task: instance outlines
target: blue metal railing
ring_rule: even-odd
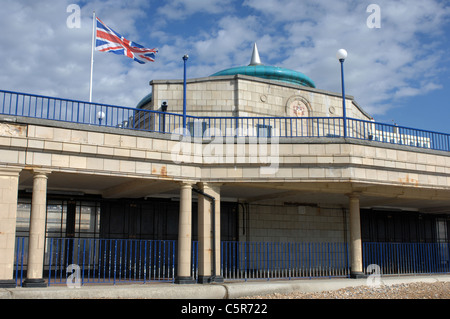
[[[141,240],[119,239],[71,238],[47,238],[44,262],[44,274],[48,280],[48,284],[66,284],[68,275],[72,274],[73,278],[79,279],[81,285],[89,283],[101,283],[138,282],[161,281],[174,282],[176,270],[176,241],[170,240]],[[16,242],[15,273],[14,274],[17,285],[21,285],[27,270],[28,237],[17,237]]]
[[[176,254],[176,241],[166,240],[99,239],[89,238],[47,238],[44,262],[44,273],[49,285],[56,284],[67,284],[69,275],[72,278],[78,278],[81,285],[92,283],[106,283],[166,281],[171,282],[175,281],[177,267]],[[347,244],[341,243],[299,243],[222,241],[221,246],[221,274],[225,279],[232,280],[287,278],[340,277],[349,275],[348,248]],[[14,276],[19,287],[26,276],[27,267],[28,237],[17,237],[16,242],[16,251]],[[192,275],[194,279],[198,279],[198,241],[193,241],[192,246]]]
[[[76,123],[164,133],[183,135],[183,116],[178,114],[94,103],[0,90],[0,114],[29,117]],[[188,135],[201,138],[224,137],[344,137],[344,119],[340,117],[308,117],[304,118],[290,117],[210,117],[186,116]],[[450,134],[429,131],[351,118],[346,118],[347,137],[351,138],[446,151],[450,151]]]
[[[405,127],[396,125],[386,124],[370,121],[349,118],[347,119],[348,133],[348,137],[358,139],[401,145],[423,148],[427,148],[435,150],[450,151],[450,134],[436,132]]]
[[[68,275],[77,276],[81,285],[91,283],[151,282],[156,281],[174,282],[177,270],[176,241],[168,240],[97,239],[89,238],[47,238],[44,262],[44,274],[50,284],[67,284]],[[221,275],[227,280],[315,278],[346,277],[350,275],[350,266],[349,247],[347,243],[327,242],[252,242],[222,241],[220,254],[221,258]],[[417,274],[450,273],[450,243],[381,243],[363,242],[363,266],[365,271],[373,270],[369,265],[377,265],[381,275],[396,274]],[[17,237],[16,243],[14,277],[19,287],[26,276],[27,267],[28,237]],[[198,279],[198,241],[193,241],[192,246],[192,277]],[[76,265],[76,274],[69,265]]]
[[[15,252],[15,262],[14,273],[13,275],[17,286],[21,286],[24,279],[24,271],[26,271],[26,266],[28,258],[28,237],[17,237],[16,239]]]
[[[48,263],[49,271],[49,283],[66,283],[65,270],[67,265],[74,264],[80,266],[81,283],[102,282],[126,282],[166,281],[173,282],[175,275],[175,241],[165,240],[95,239],[75,239],[49,238],[49,245]]]
[[[363,244],[363,253],[364,269],[373,264],[379,267],[381,274],[417,274],[440,273],[450,273],[450,243],[389,243],[367,242]]]
[[[177,114],[163,112],[138,109],[112,105],[87,102],[39,95],[29,94],[0,90],[0,114],[12,115],[76,123],[111,127],[115,127],[139,130],[160,132],[170,132],[175,130],[182,122],[182,116]]]
[[[187,129],[193,137],[202,137],[206,138],[215,137],[303,137],[336,137],[343,136],[343,126],[342,128],[343,119],[338,117],[306,117],[302,118],[292,117],[206,117],[188,116],[188,124]]]
[[[245,280],[252,279],[295,278],[344,277],[348,276],[350,272],[349,265],[348,245],[345,243],[327,243],[319,242],[315,243],[307,242],[245,242],[232,241],[221,243],[222,276],[226,279],[236,279]]]

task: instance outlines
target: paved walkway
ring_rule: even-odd
[[[24,288],[20,287],[8,289],[0,289],[0,299],[233,299],[248,296],[263,295],[273,293],[287,293],[295,291],[304,292],[317,292],[371,284],[367,279],[357,279],[337,278],[335,279],[310,279],[257,281],[237,282],[227,282],[219,284],[204,284],[180,285],[169,283],[162,283],[103,285],[86,285],[79,288],[69,288],[65,285],[53,286],[42,288]],[[381,284],[389,285],[402,283],[450,281],[450,275],[434,275],[428,276],[419,275],[415,276],[390,276],[381,278]]]

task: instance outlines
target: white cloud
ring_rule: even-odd
[[[108,53],[95,52],[94,75],[94,100],[103,103],[133,106],[151,90],[148,84],[151,79],[182,79],[182,56],[187,52],[190,56],[188,67],[188,77],[206,76],[226,68],[249,63],[253,41],[257,42],[262,63],[286,67],[303,72],[314,80],[318,88],[340,92],[340,67],[334,55],[339,48],[346,48],[349,54],[345,64],[346,93],[353,95],[360,105],[374,115],[381,114],[395,105],[401,99],[431,92],[443,88],[439,78],[444,70],[442,61],[448,62],[445,31],[450,15],[449,9],[443,2],[411,0],[394,1],[380,0],[375,2],[381,7],[381,29],[369,29],[366,24],[367,16],[366,8],[372,1],[331,1],[247,0],[241,3],[234,0],[173,0],[164,2],[141,0],[126,1],[108,0],[80,1],[82,17],[80,29],[68,29],[66,7],[75,1],[70,0],[3,1],[0,13],[1,40],[4,45],[0,51],[0,88],[84,100],[88,100],[92,22],[92,10],[111,27],[129,39],[144,45],[158,46],[159,52],[155,63],[140,65],[127,58]]]
[[[381,29],[371,29],[367,27],[366,21],[370,14],[365,11],[370,2],[340,1],[339,5],[333,1],[298,2],[283,0],[272,0],[264,1],[248,0],[244,3],[260,12],[273,22],[272,29],[283,28],[285,34],[265,29],[266,33],[273,37],[283,37],[284,51],[279,51],[283,57],[282,66],[303,72],[312,78],[320,88],[340,92],[340,69],[334,53],[340,48],[346,48],[349,53],[345,66],[346,93],[354,95],[359,104],[373,114],[381,114],[398,103],[398,98],[423,94],[442,87],[438,85],[431,85],[439,74],[440,63],[445,57],[445,51],[441,48],[445,43],[439,38],[445,34],[443,26],[447,23],[450,16],[450,9],[440,2],[434,1],[376,1],[381,9]],[[425,44],[423,37],[432,42]],[[260,52],[269,49],[261,46]]]
[[[437,89],[441,89],[442,85],[434,83],[427,82],[425,83],[421,83],[422,85],[418,88],[407,86],[400,87],[395,91],[394,96],[396,98],[401,98],[415,96],[428,93],[429,92]]]
[[[244,57],[242,54],[243,52],[246,60],[249,59],[249,54],[250,48],[246,44],[252,41],[256,38],[256,32],[255,27],[257,24],[255,17],[249,16],[242,19],[232,16],[228,16],[219,20],[218,25],[218,31],[211,35],[207,35],[202,39],[197,41],[194,46],[196,52],[199,58],[207,64],[213,63],[225,67],[230,67],[238,61],[241,62]]]
[[[158,13],[166,18],[171,19],[183,19],[188,17],[193,14],[200,12],[205,13],[218,14],[227,12],[232,7],[230,6],[233,0],[172,0],[163,2],[166,4],[157,9]]]
[[[147,7],[146,1],[128,1],[125,5],[124,1],[93,1],[81,8],[81,28],[68,28],[66,21],[70,14],[66,10],[72,0],[44,1],[8,1],[2,4],[0,15],[0,26],[2,31],[2,43],[9,43],[0,52],[0,88],[8,90],[82,100],[89,100],[90,63],[92,34],[92,13],[94,9],[104,22],[132,40],[139,42],[140,37],[135,24],[136,18],[143,17],[141,9]],[[134,73],[132,63],[137,64],[127,58],[108,53],[94,52],[94,86],[93,101],[129,106],[133,106],[149,91],[148,78],[150,68],[146,65],[140,65],[142,72],[138,74]]]

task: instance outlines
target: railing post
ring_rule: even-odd
[[[16,94],[16,100],[15,105],[16,103],[15,110],[15,115],[18,115],[18,95],[16,92],[15,96]]]
[[[187,54],[183,56],[184,65],[184,69],[183,88],[183,135],[187,134],[186,133],[186,124],[187,126],[186,119],[186,63],[188,59],[188,55]]]

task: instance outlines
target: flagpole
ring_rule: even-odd
[[[96,22],[95,11],[93,11],[93,20],[92,39],[91,57],[91,61],[90,80],[89,98],[89,102],[92,102],[92,91],[93,73],[94,56],[95,40],[95,30]]]

